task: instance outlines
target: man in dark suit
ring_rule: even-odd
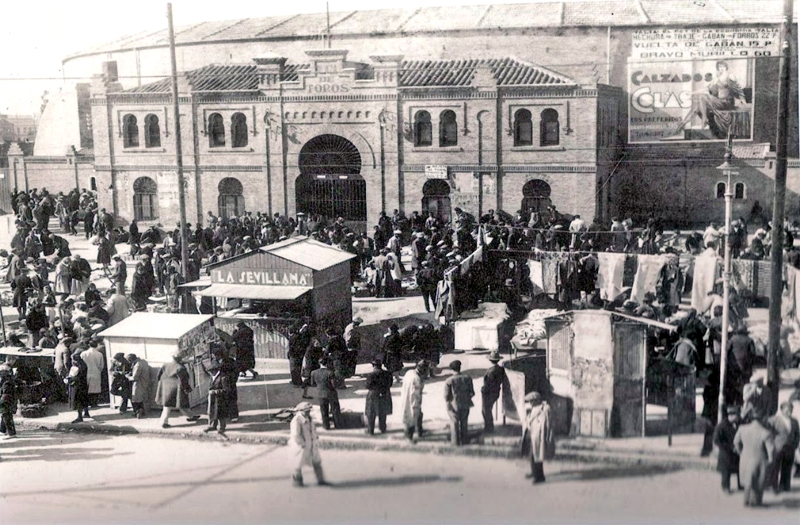
[[[774,487],[776,493],[791,490],[791,477],[795,451],[800,443],[800,427],[797,420],[792,417],[792,402],[786,401],[781,403],[779,412],[768,420],[769,426],[774,431],[775,459],[771,468],[769,483]]]
[[[493,351],[488,358],[492,365],[487,371],[484,377],[484,383],[481,389],[482,397],[482,411],[484,422],[484,433],[492,433],[494,430],[494,418],[492,412],[493,408],[499,397],[506,377],[504,368],[499,365],[501,358],[498,351]]]
[[[232,335],[236,349],[236,363],[239,373],[245,375],[248,371],[252,373],[252,379],[255,380],[258,375],[255,369],[256,364],[255,360],[254,337],[254,332],[245,322],[240,321]]]
[[[719,449],[718,453],[717,470],[721,475],[721,487],[724,492],[732,492],[730,488],[730,476],[735,473],[737,476],[737,484],[739,489],[742,489],[741,482],[739,479],[739,456],[734,445],[734,439],[739,426],[739,407],[729,406],[726,409],[727,418],[720,422],[716,427],[713,434],[713,442]]]
[[[289,361],[291,382],[292,385],[299,388],[303,386],[302,373],[302,369],[303,359],[311,339],[311,335],[307,324],[303,324],[298,331],[292,328],[288,337],[288,347],[287,356]]]
[[[366,433],[374,436],[375,420],[377,416],[379,429],[381,433],[386,433],[386,416],[392,413],[392,401],[390,389],[393,383],[393,377],[391,373],[383,369],[381,360],[377,359],[372,362],[373,367],[373,371],[366,376],[366,387],[368,391],[366,398],[365,413],[367,428]]]
[[[426,311],[429,312],[436,307],[435,296],[436,298],[436,289],[438,282],[435,269],[431,267],[430,263],[427,261],[422,261],[421,266],[416,278],[418,286],[422,294]]]
[[[464,445],[468,443],[468,418],[470,409],[473,405],[472,398],[474,395],[472,380],[469,376],[461,373],[461,360],[455,360],[450,364],[450,368],[456,373],[445,380],[445,399],[447,406],[447,411],[451,421],[451,444],[459,446]]]
[[[320,409],[323,426],[326,430],[330,430],[331,416],[336,429],[341,428],[340,409],[338,395],[336,388],[336,378],[334,372],[330,369],[331,363],[330,357],[325,356],[320,362],[321,368],[314,370],[311,374],[310,379],[311,385],[317,387],[317,399]]]

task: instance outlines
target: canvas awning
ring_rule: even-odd
[[[293,286],[260,286],[236,284],[216,283],[196,293],[202,296],[215,297],[220,297],[244,299],[279,300],[294,300],[313,289],[309,287]]]

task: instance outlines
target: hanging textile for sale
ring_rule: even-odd
[[[740,293],[746,290],[751,293],[755,294],[755,261],[749,260],[734,259],[730,262],[732,263],[732,286]]]
[[[694,269],[693,282],[691,294],[691,306],[699,312],[702,310],[707,301],[708,293],[712,291],[718,276],[719,265],[717,256],[706,256],[696,256],[694,263]]]
[[[543,268],[542,262],[530,259],[527,264],[529,269],[530,279],[533,286],[533,295],[536,296],[545,293],[544,287]]]
[[[542,259],[542,276],[544,293],[553,295],[557,293],[558,271],[558,267],[559,259],[555,257],[549,257],[549,256]]]
[[[656,286],[661,275],[661,271],[666,262],[666,258],[661,255],[646,255],[640,254],[638,257],[638,267],[635,275],[631,292],[631,300],[641,305],[646,292],[656,293]]]
[[[798,317],[797,300],[800,295],[798,288],[800,285],[800,279],[798,279],[798,270],[791,266],[785,264],[786,280],[786,285],[787,291],[783,294],[781,311],[783,320],[790,320],[796,324],[798,321]]]
[[[622,253],[610,253],[602,252],[598,253],[599,267],[597,285],[601,291],[601,295],[605,295],[610,302],[622,292],[624,271],[626,254]]]
[[[448,320],[452,318],[452,314],[455,300],[453,291],[453,287],[448,277],[446,277],[437,283],[436,297],[436,304],[435,317],[438,318],[444,315]]]

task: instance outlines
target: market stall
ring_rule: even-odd
[[[285,358],[288,343],[286,335],[290,327],[299,322],[310,322],[318,331],[328,326],[343,328],[352,320],[350,261],[355,255],[306,237],[295,237],[209,266],[211,285],[195,293],[200,296],[214,298],[217,328],[232,333],[239,322],[247,324],[254,332],[256,359]]]
[[[6,362],[16,370],[16,377],[21,383],[21,388],[19,401],[24,411],[26,405],[38,405],[43,399],[48,403],[58,399],[64,391],[63,385],[59,383],[60,379],[56,375],[54,369],[55,351],[51,349],[29,348],[15,346],[11,347],[0,347],[0,363]],[[26,414],[26,417],[37,417],[45,415],[47,409],[42,406],[40,411],[36,415]]]
[[[460,351],[481,350],[500,350],[502,341],[506,335],[504,329],[511,316],[505,303],[482,303],[474,310],[462,312],[455,324],[455,349]]]
[[[674,330],[674,326],[644,318],[606,310],[582,310],[560,313],[545,320],[547,329],[547,371],[553,395],[556,400],[552,403],[554,428],[568,430],[571,436],[615,437],[645,436],[646,408],[647,330],[651,328]]]
[[[147,361],[151,368],[153,384],[162,365],[173,360],[174,353],[178,352],[180,360],[188,369],[192,391],[189,396],[190,405],[195,406],[204,402],[208,394],[209,378],[204,368],[204,360],[206,366],[210,365],[209,343],[217,339],[212,315],[177,314],[138,312],[98,334],[105,339],[106,359],[110,363],[116,353],[132,354]],[[111,407],[118,408],[122,398],[111,395]],[[114,379],[109,377],[109,385]]]

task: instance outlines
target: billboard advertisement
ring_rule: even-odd
[[[779,32],[777,28],[659,28],[634,31],[632,38],[632,51],[628,66],[629,118],[629,143],[654,143],[712,141],[726,141],[729,131],[737,140],[751,140],[754,118],[755,58],[778,56]]]

